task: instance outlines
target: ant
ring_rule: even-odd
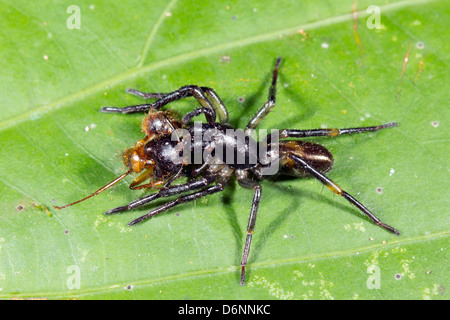
[[[314,177],[336,194],[344,198],[356,207],[374,223],[392,233],[399,235],[397,230],[381,221],[367,208],[325,175],[333,166],[333,156],[325,147],[318,144],[294,139],[322,136],[326,137],[374,131],[397,126],[396,121],[377,126],[336,129],[320,129],[298,130],[290,129],[276,130],[258,142],[251,134],[276,104],[276,87],[281,56],[274,66],[268,100],[251,119],[241,134],[244,142],[239,143],[235,133],[235,129],[228,124],[228,112],[223,102],[212,88],[193,85],[184,86],[170,93],[147,93],[128,88],[127,92],[145,99],[157,99],[152,103],[129,106],[124,108],[104,107],[100,111],[106,113],[121,113],[148,112],[142,123],[142,131],[146,136],[123,153],[123,161],[129,170],[87,197],[64,206],[55,208],[62,209],[92,197],[107,189],[131,173],[139,174],[130,185],[130,189],[160,189],[156,192],[133,201],[126,205],[111,209],[104,213],[108,215],[133,209],[140,207],[160,198],[181,195],[175,199],[151,210],[146,214],[132,221],[128,225],[133,225],[183,203],[189,202],[224,190],[231,177],[235,176],[240,186],[247,189],[253,190],[254,194],[248,224],[241,266],[240,284],[245,285],[245,270],[249,255],[262,189],[258,181],[264,178],[264,171],[276,159],[276,174],[298,177]],[[198,100],[200,107],[188,113],[181,120],[172,111],[162,111],[161,108],[170,102],[192,96]],[[244,161],[224,162],[222,158],[214,156],[220,145],[225,145],[225,156],[237,156]],[[196,148],[203,154],[209,152],[201,161],[193,165],[190,160],[184,153],[193,154]],[[205,114],[206,123],[191,124],[192,118]],[[190,179],[186,183],[170,185],[181,176],[186,176]],[[209,140],[205,138],[206,132],[213,132]]]

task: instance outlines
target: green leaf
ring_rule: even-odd
[[[80,29],[70,29],[76,18],[67,4],[50,1],[3,1],[0,11],[1,72],[0,161],[0,297],[171,299],[447,299],[448,282],[448,158],[448,125],[449,43],[444,36],[450,27],[447,1],[283,1],[283,6],[275,1],[173,1],[75,2],[80,10]],[[262,181],[263,193],[248,264],[246,287],[239,286],[240,263],[253,194],[232,182],[224,192],[176,208],[131,228],[125,224],[157,205],[107,217],[102,212],[147,194],[127,187],[132,178],[91,199],[60,211],[53,208],[82,198],[126,171],[120,154],[143,136],[139,129],[143,114],[122,115],[98,113],[100,106],[124,106],[144,102],[124,92],[126,88],[168,92],[190,83],[213,87],[229,109],[232,125],[242,128],[267,98],[271,72],[276,56],[282,56],[276,106],[259,128],[267,129],[371,126],[397,120],[399,127],[369,134],[313,139],[333,151],[335,166],[328,176],[372,210],[384,222],[401,230],[398,238],[373,224],[352,206],[313,179]],[[198,105],[193,98],[170,104],[170,108],[182,114]],[[376,22],[374,11],[367,13],[369,5],[379,6],[380,28],[368,28]]]

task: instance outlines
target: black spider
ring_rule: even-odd
[[[126,91],[146,99],[151,98],[158,99],[153,103],[129,106],[124,108],[109,107],[101,108],[102,113],[128,113],[149,111],[143,121],[142,128],[146,136],[137,142],[135,146],[125,151],[123,158],[124,163],[130,170],[87,197],[62,207],[55,208],[62,209],[96,195],[131,173],[141,173],[130,185],[130,189],[155,188],[162,186],[159,191],[131,202],[127,205],[107,210],[106,215],[133,209],[147,204],[156,199],[180,194],[195,190],[195,192],[183,195],[152,210],[146,214],[130,222],[130,226],[163,212],[177,205],[194,200],[224,190],[229,179],[235,175],[240,186],[254,191],[241,267],[241,286],[245,281],[245,269],[249,254],[262,189],[258,181],[268,175],[276,174],[316,178],[336,194],[343,197],[356,207],[377,225],[397,235],[398,231],[392,227],[383,223],[364,206],[324,174],[332,168],[333,158],[330,152],[321,145],[291,139],[319,136],[335,137],[339,135],[373,131],[398,126],[393,122],[377,126],[340,129],[322,129],[300,130],[285,129],[273,131],[258,143],[252,133],[263,119],[275,105],[278,70],[282,58],[278,58],[273,73],[268,100],[249,122],[243,131],[232,128],[228,123],[228,113],[222,101],[212,88],[191,85],[185,86],[171,93],[146,93],[131,89]],[[174,112],[159,110],[164,106],[173,101],[190,96],[196,97],[201,106],[178,120]],[[191,119],[201,114],[205,115],[207,122],[191,124]],[[176,185],[170,184],[182,175],[189,177],[189,182]]]

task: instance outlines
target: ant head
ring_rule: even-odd
[[[142,125],[142,130],[147,136],[143,139],[138,141],[135,146],[125,151],[123,155],[123,163],[129,168],[131,172],[138,173],[146,169],[146,170],[153,171],[156,162],[149,156],[148,152],[145,152],[145,145],[152,140],[158,140],[159,137],[169,135],[176,129],[181,127],[181,122],[175,119],[171,112],[167,111],[150,111],[143,120]]]
[[[146,138],[138,141],[135,146],[126,150],[123,155],[123,163],[129,168],[131,172],[136,173],[142,172],[145,169],[153,170],[155,164],[153,160],[148,157],[144,151],[144,147],[146,143],[149,140],[147,136]]]

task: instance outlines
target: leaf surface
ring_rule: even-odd
[[[1,69],[0,164],[0,297],[171,299],[445,299],[448,286],[448,128],[449,45],[444,36],[449,28],[449,7],[445,1],[285,1],[283,7],[267,0],[233,3],[218,1],[172,1],[96,3],[77,1],[81,13],[80,29],[68,29],[68,20],[75,12],[67,12],[67,5],[50,2],[2,1],[0,65]],[[253,194],[232,182],[223,193],[180,206],[132,228],[125,224],[159,204],[113,216],[103,216],[103,212],[144,195],[145,191],[130,191],[127,181],[87,201],[61,211],[52,208],[86,196],[125,171],[120,154],[142,137],[139,126],[144,114],[122,115],[98,113],[101,106],[125,106],[144,102],[125,93],[125,88],[169,92],[189,83],[213,87],[227,106],[232,124],[241,129],[266,100],[275,57],[282,56],[276,106],[259,128],[268,129],[372,126],[396,120],[400,127],[367,134],[313,140],[332,150],[336,165],[328,176],[372,210],[383,221],[401,230],[399,238],[375,226],[345,201],[312,179],[262,181],[263,195],[250,254],[246,287],[239,287],[240,263]],[[197,106],[195,99],[188,99],[171,104],[170,108],[183,114]],[[379,29],[369,29],[372,15],[366,11],[370,5],[377,5],[381,13]]]

